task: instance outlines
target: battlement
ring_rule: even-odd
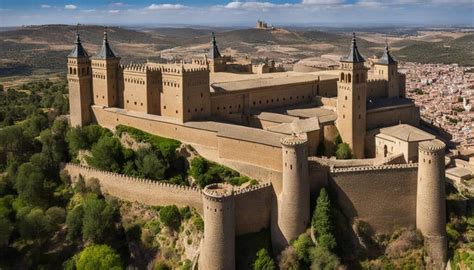
[[[234,192],[235,195],[240,195],[244,194],[249,193],[267,188],[272,186],[271,182],[267,182],[259,184],[250,186],[245,188],[237,189]]]
[[[363,172],[377,171],[386,170],[405,169],[409,169],[418,168],[418,163],[410,163],[406,164],[389,164],[374,166],[357,167],[337,168],[332,168],[330,169],[330,173],[342,173]]]
[[[155,68],[165,74],[181,75],[185,73],[205,72],[209,71],[208,70],[207,66],[203,66],[194,64],[183,64],[185,63],[177,64],[164,64],[152,63],[148,63],[147,66]]]
[[[121,183],[140,184],[153,186],[160,187],[173,188],[178,190],[198,192],[201,193],[201,190],[197,188],[167,183],[149,179],[145,178],[141,178],[128,176],[121,174],[97,169],[80,165],[71,163],[67,163],[65,166],[66,171],[69,168],[74,168],[80,171],[84,174],[91,173],[96,173],[105,175],[114,178],[118,181],[123,182]]]
[[[205,187],[203,191],[203,194],[206,199],[213,201],[222,201],[228,198],[233,197],[234,193],[232,185],[220,183],[215,183],[217,184],[211,184]]]
[[[304,137],[300,135],[296,135],[294,134],[290,136],[285,136],[281,138],[280,142],[282,145],[289,146],[294,146],[303,144],[307,142],[307,138]]]
[[[435,140],[427,141],[426,141],[419,143],[419,150],[425,152],[426,154],[437,155],[444,155],[445,144],[441,141],[437,139],[433,139]]]

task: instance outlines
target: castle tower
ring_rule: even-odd
[[[201,250],[199,260],[199,269],[203,269],[210,270],[235,269],[235,204],[232,186],[225,184],[212,184],[205,187],[203,191],[204,231],[204,236],[201,243]]]
[[[427,252],[433,264],[433,269],[444,269],[444,265],[447,259],[446,218],[445,174],[445,162],[444,158],[445,150],[445,144],[437,139],[419,143],[419,161],[417,187],[416,222],[417,229],[423,234]]]
[[[103,43],[100,51],[92,59],[92,71],[93,93],[93,100],[95,105],[100,105],[110,107],[119,106],[119,97],[118,82],[120,58],[115,55],[108,42],[107,32],[105,30],[104,33]]]
[[[70,117],[71,126],[82,126],[88,124],[91,120],[91,111],[90,107],[92,102],[91,97],[92,93],[91,76],[91,63],[87,52],[82,46],[79,34],[77,32],[75,47],[68,56],[68,75],[67,75],[69,91]]]
[[[388,44],[386,44],[384,52],[382,56],[374,65],[374,78],[388,81],[387,82],[387,94],[389,98],[395,97],[399,97],[400,95],[399,83],[398,76],[399,78],[397,67],[397,61],[394,60],[390,54]]]
[[[356,43],[355,33],[353,34],[352,43],[349,54],[345,57],[341,58],[340,63],[341,72],[338,84],[337,109],[338,118],[337,121],[337,127],[344,143],[348,143],[351,148],[355,158],[364,158],[364,145],[366,129],[366,101],[367,91],[366,87],[367,75],[367,69],[364,65],[365,61],[359,52]]]
[[[221,56],[217,44],[214,32],[212,32],[212,37],[209,52],[207,56],[210,71],[213,72],[222,72],[226,70],[226,65],[225,58]]]
[[[278,252],[282,250],[293,240],[306,230],[310,221],[310,196],[308,164],[308,142],[307,138],[296,135],[292,135],[281,138],[282,150],[282,162],[283,166],[282,175],[282,190],[277,199],[277,224],[276,228],[272,228],[272,240],[274,244],[274,248]]]

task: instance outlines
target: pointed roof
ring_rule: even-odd
[[[69,57],[73,57],[77,58],[84,57],[88,57],[88,53],[87,52],[83,47],[81,43],[80,36],[78,31],[76,31],[76,39],[75,46],[68,56]]]
[[[388,44],[386,44],[384,52],[381,58],[379,59],[378,59],[377,63],[380,64],[388,65],[392,64],[396,64],[397,62],[398,61],[394,60],[390,54],[388,46]]]
[[[221,57],[221,55],[218,49],[216,40],[214,32],[212,32],[212,36],[211,45],[208,55],[210,59],[222,58]]]
[[[100,50],[94,58],[101,59],[105,59],[116,58],[116,56],[110,47],[107,36],[107,31],[104,31],[104,35],[103,42],[102,46]]]
[[[365,62],[364,58],[363,58],[359,52],[356,44],[356,40],[355,33],[353,33],[352,42],[349,54],[345,57],[341,57],[340,61],[345,62],[357,63],[360,62]]]

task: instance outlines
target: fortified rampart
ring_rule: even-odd
[[[338,202],[344,213],[349,219],[358,218],[363,220],[371,226],[374,231],[379,232],[392,232],[394,229],[402,227],[414,227],[416,223],[417,168],[419,164],[399,164],[395,165],[388,165],[369,167],[335,168],[330,171],[329,184],[336,193]]]
[[[102,192],[121,199],[133,202],[137,202],[149,205],[167,205],[174,204],[180,206],[188,206],[196,208],[202,214],[202,199],[200,189],[158,182],[151,180],[125,176],[120,174],[100,170],[69,163],[65,165],[64,169],[67,170],[73,182],[77,181],[80,175],[85,179],[94,178],[98,179]]]

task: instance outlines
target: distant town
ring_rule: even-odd
[[[420,64],[407,62],[401,64],[400,70],[406,74],[406,83],[407,97],[413,99],[420,109],[422,119],[444,130],[452,136],[451,142],[458,144],[458,148],[463,149],[474,146],[473,134],[474,122],[474,110],[471,103],[470,103],[474,96],[474,74],[472,68],[468,67],[462,67],[455,64],[448,65],[438,64]]]

